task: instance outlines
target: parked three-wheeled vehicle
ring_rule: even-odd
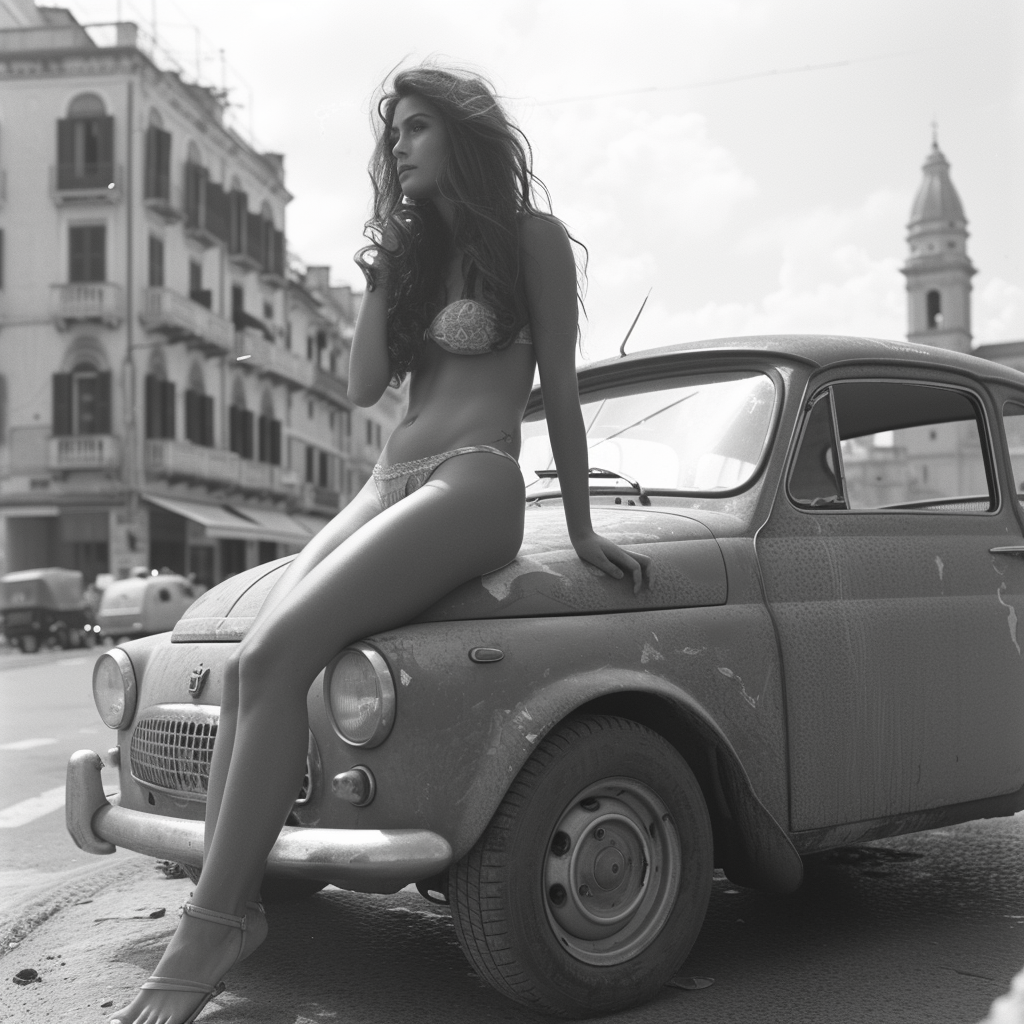
[[[13,572],[0,577],[0,609],[3,615],[3,629],[8,643],[32,654],[44,645],[55,645],[65,649],[92,645],[99,631],[90,606],[83,595],[83,575],[80,571],[54,567]]]

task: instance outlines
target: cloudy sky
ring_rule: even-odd
[[[653,289],[629,350],[700,338],[775,332],[828,332],[899,338],[907,330],[903,278],[905,224],[935,123],[970,223],[969,251],[979,272],[974,280],[974,332],[977,343],[1024,338],[1024,4],[1017,0],[412,0],[79,0],[68,4],[83,22],[130,18],[149,30],[155,11],[157,36],[193,75],[198,61],[205,81],[221,84],[220,48],[224,48],[235,116],[264,149],[284,152],[290,191],[288,243],[308,264],[331,263],[335,281],[358,281],[351,262],[368,209],[369,106],[374,89],[393,66],[435,56],[474,66],[489,74],[533,144],[536,170],[550,188],[555,211],[590,248],[585,360],[613,355],[647,290]]]

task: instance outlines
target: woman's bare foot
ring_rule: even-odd
[[[172,982],[176,981],[193,982],[212,990],[228,970],[244,955],[248,955],[265,939],[267,928],[264,916],[251,904],[247,906],[245,932],[228,924],[217,923],[187,913],[183,914],[176,930],[152,977]],[[207,997],[201,992],[153,988],[143,988],[133,1001],[109,1018],[109,1024],[184,1024]]]

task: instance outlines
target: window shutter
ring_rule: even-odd
[[[232,404],[229,408],[229,449],[237,453],[240,447],[239,437],[238,408]]]
[[[175,384],[170,381],[161,381],[160,385],[161,393],[161,420],[159,427],[161,437],[171,439],[175,438]]]
[[[87,281],[102,282],[106,280],[105,256],[105,226],[96,226],[84,229],[88,237],[87,248]]]
[[[71,187],[74,176],[74,122],[70,119],[62,119],[57,122],[57,188],[62,189]]]
[[[153,374],[146,374],[145,379],[145,435],[147,439],[160,437],[160,382]]]
[[[97,172],[109,171],[107,178],[108,183],[113,181],[114,141],[114,118],[110,116],[94,118],[97,140]]]
[[[157,140],[157,134],[158,129],[154,126],[149,126],[146,131],[145,144],[144,191],[144,198],[149,199],[158,197],[157,177],[158,173]]]
[[[266,416],[260,415],[257,422],[257,459],[261,462],[269,462],[269,421]]]
[[[185,436],[187,440],[194,442],[197,440],[197,428],[196,426],[198,417],[196,401],[197,396],[195,392],[190,389],[186,389],[185,394]]]
[[[69,436],[72,432],[72,425],[71,374],[58,373],[53,375],[53,412],[52,419],[54,436]]]
[[[202,423],[203,427],[202,442],[206,447],[212,447],[214,443],[213,404],[213,400],[211,396],[203,395],[200,399],[202,414]]]
[[[310,446],[306,446],[306,480],[309,484],[314,482],[314,449]]]
[[[281,421],[272,418],[269,422],[269,446],[270,450],[269,455],[269,462],[274,465],[281,465]]]
[[[111,375],[109,371],[97,374],[95,382],[95,403],[94,432],[98,434],[111,434]]]
[[[253,435],[254,417],[252,411],[248,410],[241,410],[241,454],[243,458],[251,459],[253,455]]]
[[[320,487],[328,488],[328,456],[326,452],[321,451],[319,454],[319,466],[318,483]]]

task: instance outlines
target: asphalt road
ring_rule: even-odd
[[[1024,962],[1024,814],[834,851],[811,862],[803,889],[789,897],[773,897],[738,888],[717,875],[707,922],[679,978],[710,980],[704,988],[668,988],[650,1005],[611,1018],[631,1024],[698,1020],[705,1024],[773,1022],[820,1024],[977,1022]],[[47,984],[8,991],[21,1020],[102,1019],[101,1002],[121,999],[149,973],[173,924],[173,914],[150,920],[149,912],[187,899],[188,882],[165,880],[152,862],[139,858],[137,876],[127,855],[98,859],[75,851],[65,833],[61,808],[24,804],[62,786],[67,755],[82,745],[105,751],[109,733],[96,719],[89,684],[93,652],[0,656],[0,824],[0,883],[22,887],[61,876],[70,866],[123,862],[126,868],[115,886],[68,907],[3,956],[4,969],[36,966],[47,971]],[[459,950],[447,909],[428,904],[409,892],[377,898],[329,889],[307,900],[270,908],[271,935],[263,948],[230,976],[230,992],[204,1015],[214,1024],[333,1021],[374,1024],[397,1021],[493,1022],[540,1019],[504,1000],[476,978]],[[83,1011],[72,1018],[52,1015],[67,996]]]
[[[43,882],[46,875],[97,862],[95,857],[75,849],[64,826],[64,781],[68,757],[76,750],[87,746],[103,753],[113,742],[114,734],[101,723],[93,702],[91,688],[92,666],[100,650],[47,651],[29,655],[0,647],[0,901],[15,891]],[[105,772],[104,782],[116,789],[116,772]]]

